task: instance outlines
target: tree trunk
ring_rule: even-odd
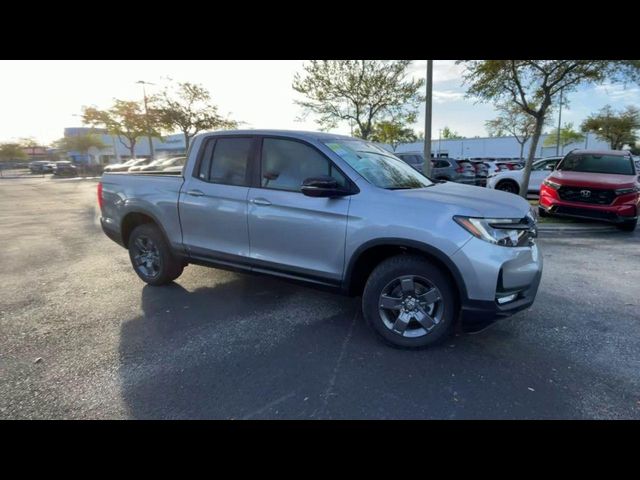
[[[131,141],[129,148],[130,152],[130,158],[135,158],[135,147],[136,143],[135,141]]]
[[[520,189],[520,195],[526,200],[527,197],[528,187],[533,161],[537,147],[543,128],[546,111],[542,111],[536,118],[536,122],[534,132],[531,138],[531,143],[528,156],[523,173],[523,180]]]
[[[521,159],[523,158],[524,146],[526,142],[527,141],[520,143],[520,154],[519,158]]]

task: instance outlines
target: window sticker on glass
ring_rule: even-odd
[[[345,148],[344,146],[337,143],[325,143],[328,147],[342,158],[346,160],[356,160],[361,159],[356,153]]]

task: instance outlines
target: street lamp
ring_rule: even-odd
[[[438,146],[437,157],[440,158],[441,152],[441,137],[442,129],[439,129]]]
[[[137,84],[141,84],[143,89],[143,94],[145,113],[145,117],[147,129],[148,139],[151,159],[153,161],[155,156],[154,149],[151,134],[150,124],[149,120],[148,111],[147,98],[146,94],[145,85],[156,85],[152,83],[146,82],[141,80],[136,82]]]

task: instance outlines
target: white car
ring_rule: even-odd
[[[518,170],[508,170],[495,173],[489,176],[487,180],[487,187],[508,192],[517,194],[519,193],[524,173],[524,169]],[[533,162],[528,188],[528,192],[538,194],[543,181],[554,169],[556,165],[563,157],[548,157]]]

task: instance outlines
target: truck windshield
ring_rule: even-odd
[[[368,142],[360,140],[348,140],[338,139],[322,142],[329,148],[337,154],[369,182],[376,186],[387,189],[411,189],[428,187],[434,185],[429,179],[404,162],[382,148]]]
[[[627,156],[607,155],[583,154],[568,155],[557,167],[557,170],[609,174],[634,175],[634,166],[631,157]]]

